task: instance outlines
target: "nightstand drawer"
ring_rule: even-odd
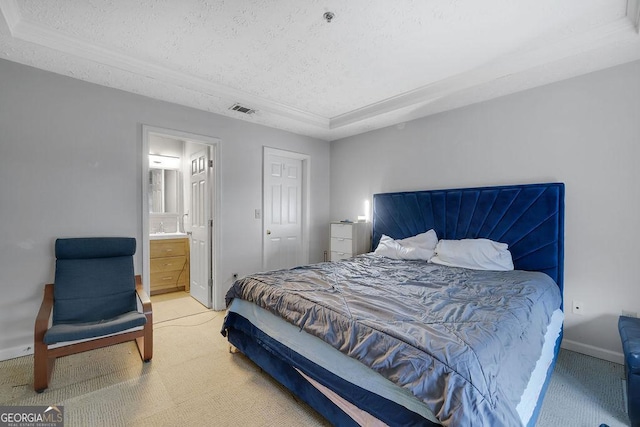
[[[353,224],[341,223],[332,223],[331,226],[331,237],[346,238],[351,239],[353,235]]]
[[[347,259],[352,257],[352,254],[350,253],[339,252],[335,251],[331,251],[331,257],[330,261],[336,261],[344,259]]]
[[[349,238],[343,238],[331,237],[331,251],[342,252],[352,254],[353,252],[353,240]]]

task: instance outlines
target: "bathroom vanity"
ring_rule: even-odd
[[[152,238],[150,241],[150,294],[155,295],[163,293],[179,291],[189,291],[190,273],[189,239],[186,237],[162,236],[166,238]]]

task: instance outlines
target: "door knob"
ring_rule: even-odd
[[[268,235],[272,234],[271,233],[271,230],[267,230],[266,233]]]

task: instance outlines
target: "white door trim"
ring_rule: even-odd
[[[212,212],[213,222],[213,252],[212,267],[213,271],[212,284],[212,307],[216,310],[221,310],[225,308],[224,297],[224,290],[219,289],[219,277],[220,273],[219,269],[220,227],[221,217],[220,213],[221,203],[220,178],[220,164],[221,140],[218,138],[176,130],[151,126],[142,124],[142,148],[141,152],[142,166],[141,178],[142,230],[142,245],[141,252],[143,269],[142,276],[144,289],[148,294],[150,290],[150,261],[148,256],[150,252],[149,225],[148,181],[149,167],[148,157],[149,151],[149,135],[153,134],[169,138],[185,140],[212,146],[214,167],[213,183],[212,187],[214,204]]]
[[[311,159],[310,155],[264,146],[263,155],[263,175],[262,204],[262,265],[264,270],[266,267],[266,252],[265,248],[266,242],[266,227],[264,220],[266,210],[265,203],[264,174],[265,160],[268,155],[274,155],[296,159],[302,161],[302,251],[302,264],[309,264],[309,235],[310,213],[310,167]]]

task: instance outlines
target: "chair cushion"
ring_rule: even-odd
[[[54,325],[46,332],[43,340],[45,344],[54,344],[60,342],[80,340],[90,338],[94,338],[119,332],[132,328],[144,325],[146,322],[146,318],[143,314],[136,311],[131,311],[118,316],[109,321],[101,321],[70,324],[60,324]]]
[[[136,242],[135,238],[123,237],[93,237],[91,238],[65,238],[57,239],[55,243],[55,254],[57,259],[78,259],[101,258],[133,256],[136,250]]]
[[[135,251],[135,238],[79,238],[77,239],[57,239],[56,244],[56,266],[54,294],[53,324],[78,322],[83,323],[108,320],[124,313],[136,310],[135,281],[133,258]]]
[[[630,374],[640,374],[640,318],[634,318],[623,316],[619,318],[618,326],[621,338],[625,361]]]

